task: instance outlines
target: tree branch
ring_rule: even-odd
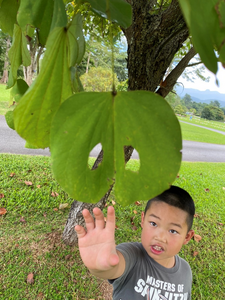
[[[178,64],[170,73],[166,78],[160,85],[160,88],[155,92],[165,98],[168,94],[171,90],[172,92],[173,87],[177,81],[177,80],[183,72],[184,70],[187,66],[189,62],[196,54],[196,52],[194,48],[192,47],[189,51]]]
[[[204,63],[201,61],[199,62],[187,65],[187,67],[191,67]]]

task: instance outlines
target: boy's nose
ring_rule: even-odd
[[[166,243],[166,235],[164,231],[160,230],[157,232],[157,234],[155,238],[156,240],[161,242]]]

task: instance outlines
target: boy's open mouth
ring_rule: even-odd
[[[162,247],[157,245],[153,245],[152,247],[151,245],[151,251],[155,254],[159,254],[163,252],[164,250]]]

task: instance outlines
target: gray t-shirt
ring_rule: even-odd
[[[113,284],[113,300],[144,300],[142,299],[151,300],[191,300],[192,273],[189,264],[184,260],[178,256],[175,256],[175,266],[172,268],[166,268],[159,264],[150,257],[144,248],[141,243],[133,242],[135,243],[124,243],[117,246],[117,248],[124,256],[126,264],[125,272],[122,276],[114,280],[109,280],[109,282]]]

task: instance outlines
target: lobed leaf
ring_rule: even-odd
[[[101,199],[115,180],[115,195],[117,202],[125,205],[140,200],[146,200],[155,196],[168,188],[175,179],[180,166],[181,158],[180,151],[182,147],[180,127],[177,119],[169,105],[164,99],[151,92],[138,91],[134,92],[119,92],[115,97],[110,93],[81,93],[73,95],[62,104],[53,119],[51,131],[51,151],[53,171],[56,179],[71,196],[79,201],[95,203]],[[136,173],[125,169],[124,149],[125,145],[131,145],[138,151],[140,158],[140,171]],[[90,152],[98,142],[102,144],[104,155],[101,165],[95,170],[90,170],[87,163]]]

